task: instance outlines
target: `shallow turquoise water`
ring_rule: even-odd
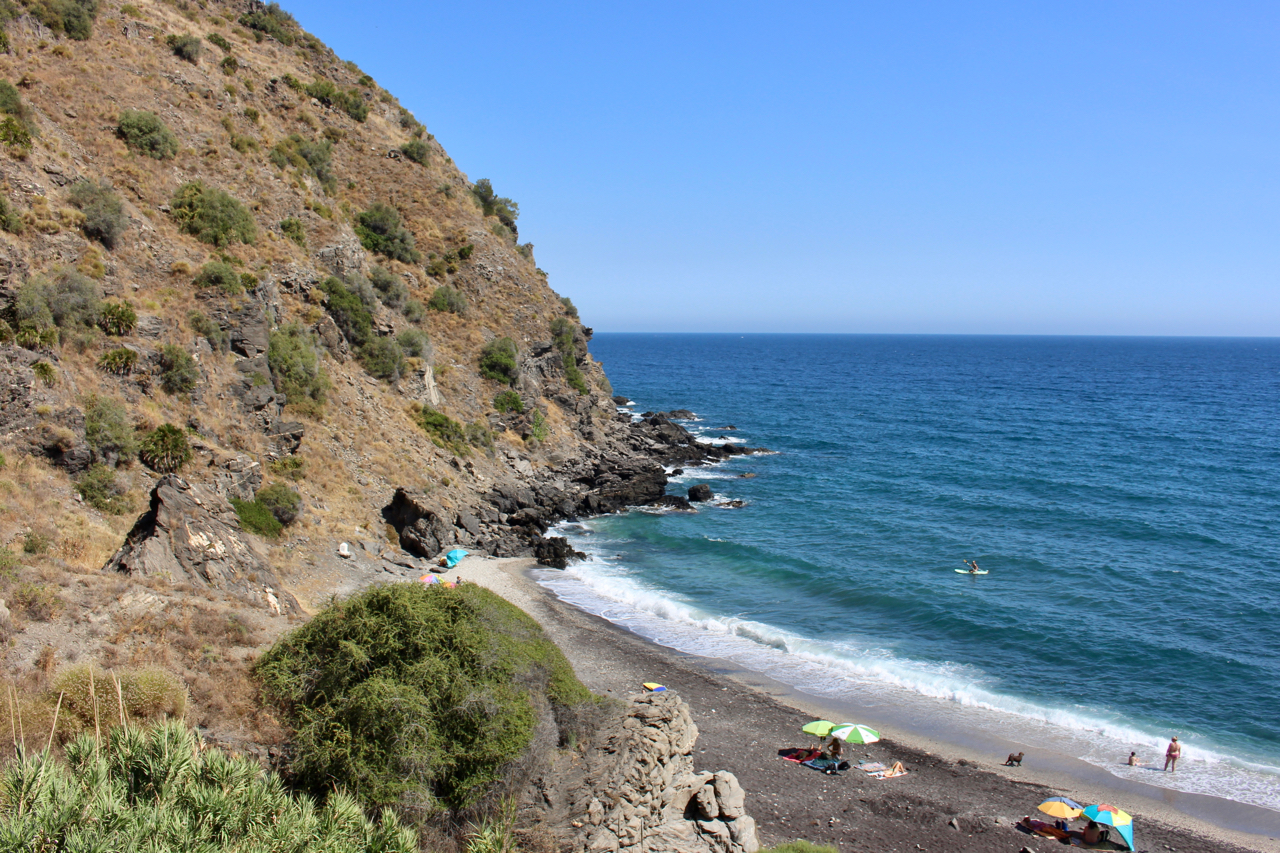
[[[619,392],[636,401],[635,411],[689,408],[701,419],[686,425],[713,441],[722,436],[777,451],[676,477],[670,491],[709,481],[718,496],[748,501],[743,509],[705,508],[696,514],[635,512],[564,528],[594,558],[547,582],[563,596],[671,646],[731,658],[821,695],[882,693],[885,702],[977,709],[1001,729],[1108,767],[1130,748],[1155,761],[1174,732],[1186,745],[1186,771],[1159,783],[1278,809],[1280,794],[1280,340],[855,336],[597,335],[590,346]],[[991,573],[981,579],[957,575],[962,559],[975,559]]]

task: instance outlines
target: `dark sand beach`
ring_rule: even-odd
[[[747,790],[747,810],[758,820],[760,840],[765,846],[800,838],[850,851],[1050,851],[1063,849],[1060,842],[1023,833],[1013,825],[1046,797],[1064,795],[1085,802],[1112,801],[1134,815],[1137,850],[1194,852],[1280,851],[1277,838],[1225,828],[1251,816],[1232,815],[1232,804],[1222,801],[1202,805],[1219,821],[1200,820],[1162,802],[1160,789],[1149,788],[1148,796],[1055,768],[999,766],[1005,757],[901,734],[881,720],[883,740],[872,745],[847,747],[846,758],[890,763],[901,761],[910,772],[905,776],[881,781],[854,769],[832,777],[781,759],[780,748],[814,745],[816,741],[801,734],[799,728],[813,717],[840,711],[758,675],[737,671],[732,664],[690,656],[655,644],[556,599],[527,576],[533,561],[467,558],[455,573],[489,588],[531,613],[565,652],[583,683],[600,694],[624,697],[641,689],[642,682],[657,681],[678,693],[690,706],[699,729],[694,763],[699,770],[730,770]]]

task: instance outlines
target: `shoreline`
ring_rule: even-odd
[[[1173,848],[1182,851],[1237,849],[1280,853],[1280,813],[1209,796],[1187,794],[1113,776],[1104,769],[1081,761],[1028,754],[1037,765],[1005,768],[998,763],[1014,744],[989,738],[961,745],[913,730],[880,709],[873,711],[808,694],[730,661],[692,655],[653,642],[557,598],[529,575],[537,566],[531,559],[468,557],[443,577],[460,577],[486,587],[530,613],[565,652],[582,682],[599,694],[621,697],[640,690],[640,682],[657,680],[675,690],[689,703],[701,732],[695,756],[699,769],[726,769],[737,774],[748,793],[748,809],[761,824],[761,843],[772,844],[798,837],[847,849],[863,849],[865,832],[879,833],[879,849],[902,841],[936,842],[922,826],[911,829],[909,838],[895,836],[891,820],[882,827],[853,827],[831,812],[842,788],[860,795],[880,792],[914,801],[932,790],[940,809],[950,815],[964,799],[985,813],[975,824],[976,834],[1004,830],[1000,844],[1037,840],[1008,827],[1024,814],[1033,813],[1041,795],[1065,794],[1083,802],[1119,802],[1134,815],[1139,850]],[[853,715],[881,728],[886,740],[870,746],[847,747],[874,760],[903,760],[913,772],[911,782],[864,780],[856,770],[834,779],[813,773],[801,774],[776,757],[777,748],[807,745],[797,728],[803,717],[847,718]],[[822,788],[813,801],[795,801],[795,789]],[[974,839],[989,848],[995,839]],[[1262,834],[1242,828],[1260,827]],[[959,848],[951,838],[947,849]]]

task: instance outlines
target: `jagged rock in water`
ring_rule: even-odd
[[[535,556],[539,564],[560,569],[566,568],[570,559],[585,559],[586,554],[573,549],[564,537],[545,537],[536,542],[534,546]]]
[[[688,489],[688,500],[691,502],[703,502],[711,500],[713,495],[711,487],[707,484],[696,484]]]
[[[580,759],[549,769],[535,785],[531,798],[549,826],[559,829],[559,849],[581,853],[612,851],[631,853],[754,853],[759,849],[754,818],[745,813],[745,795],[735,776],[727,772],[695,772],[692,758],[698,732],[686,704],[672,690],[634,697],[624,716],[603,728]]]
[[[295,598],[283,590],[279,580],[270,569],[264,555],[241,527],[234,509],[212,486],[191,483],[171,474],[162,478],[152,491],[149,509],[137,520],[122,546],[105,566],[103,570],[167,578],[173,581],[234,592],[274,612],[269,595],[274,595],[278,609],[288,613],[300,613],[301,609]]]

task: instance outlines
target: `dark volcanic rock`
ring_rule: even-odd
[[[690,502],[703,502],[711,500],[713,495],[711,487],[707,484],[697,484],[689,488],[688,493],[688,498]]]
[[[683,497],[675,495],[665,495],[657,501],[655,505],[657,506],[683,510],[692,510],[693,508],[689,501]]]
[[[302,613],[296,598],[283,589],[256,543],[243,531],[232,505],[211,486],[189,483],[174,475],[167,475],[153,488],[149,510],[137,520],[122,546],[105,566],[103,570],[158,577],[234,592],[266,608],[291,613]]]
[[[534,554],[539,564],[560,569],[566,569],[569,559],[585,559],[586,555],[573,549],[564,537],[545,537],[534,543]]]
[[[456,528],[452,522],[453,516],[431,502],[423,494],[410,492],[398,487],[391,502],[382,512],[384,519],[395,527],[399,534],[401,546],[412,553],[432,559],[447,547],[457,542]]]
[[[631,401],[628,397],[621,395],[616,395],[612,397],[612,401],[619,406],[624,406],[629,405]]]

